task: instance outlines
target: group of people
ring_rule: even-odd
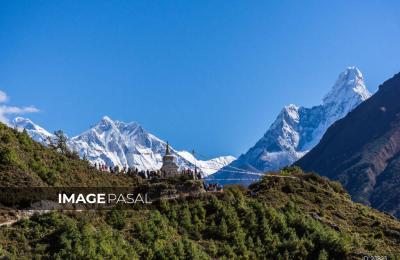
[[[105,164],[100,164],[94,163],[94,167],[98,170],[104,172],[108,172],[118,174],[134,174],[138,175],[139,174],[139,170],[135,168],[127,167],[119,168],[121,167],[117,166],[112,167]]]
[[[112,167],[108,166],[104,164],[100,164],[94,163],[94,167],[100,171],[112,173],[117,174],[126,174],[132,176],[138,176],[144,179],[158,179],[163,178],[164,174],[161,170],[140,170],[136,168],[132,167],[124,167],[120,169],[118,166]],[[198,180],[202,178],[201,172],[197,171],[197,169],[193,170],[191,169],[184,169],[179,173],[189,176],[190,179]],[[207,183],[209,184],[203,183],[204,190],[211,192],[218,192],[223,191],[223,186],[217,183]]]
[[[161,170],[140,170],[134,167],[125,167],[121,168],[118,166],[112,167],[105,164],[100,164],[94,163],[94,167],[98,170],[103,172],[107,172],[117,174],[125,174],[133,176],[139,176],[142,178],[147,179],[151,179],[162,178],[164,175]],[[184,174],[195,180],[202,179],[202,176],[200,172],[195,169],[196,170],[188,169],[183,169],[180,173],[180,174]]]
[[[215,192],[223,191],[223,186],[217,183],[211,183],[207,184],[204,184],[204,188],[206,191]]]

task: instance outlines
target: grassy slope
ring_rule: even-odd
[[[292,173],[293,178],[267,177],[247,189],[235,186],[227,188],[223,193],[204,193],[197,196],[165,201],[154,204],[150,208],[128,211],[121,210],[72,213],[51,213],[24,220],[10,227],[0,228],[0,247],[4,255],[31,258],[38,255],[49,258],[64,257],[87,258],[110,257],[133,259],[207,259],[212,258],[243,259],[359,259],[363,255],[383,255],[398,257],[400,252],[400,223],[392,217],[351,201],[348,194],[338,184],[312,174]]]
[[[132,211],[106,211],[71,213],[54,212],[23,220],[11,226],[0,226],[0,255],[11,257],[28,259],[38,256],[51,259],[69,257],[78,259],[107,258],[133,258],[166,259],[174,256],[178,259],[238,258],[245,259],[265,258],[284,259],[290,256],[296,259],[330,259],[359,258],[360,254],[387,255],[397,256],[400,251],[400,224],[394,218],[367,207],[352,202],[349,196],[338,183],[331,182],[316,175],[303,174],[295,170],[282,172],[289,177],[268,176],[247,189],[232,187],[221,193],[214,194],[204,193],[198,196],[166,201],[155,204],[151,208]],[[0,125],[0,186],[46,186],[50,185],[85,186],[134,185],[134,178],[101,173],[91,168],[88,163],[71,156],[65,156],[35,143],[26,135]]]
[[[349,195],[338,182],[334,182],[314,174],[304,174],[300,172],[295,172],[288,175],[296,178],[265,177],[262,181],[255,184],[250,187],[253,192],[253,196],[266,202],[274,208],[279,208],[291,201],[305,213],[325,224],[344,234],[348,234],[358,241],[359,245],[354,247],[353,252],[364,252],[366,251],[378,253],[392,253],[400,256],[400,222],[394,217],[358,203],[354,203],[351,199]]]
[[[52,186],[70,186],[74,187],[87,186],[124,186],[132,184],[134,180],[130,177],[110,175],[112,174],[97,171],[86,162],[81,160],[75,155],[71,154],[66,156],[45,147],[29,138],[27,134],[16,131],[0,123],[0,186],[27,186],[31,187]]]

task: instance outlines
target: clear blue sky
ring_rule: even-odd
[[[177,149],[195,149],[208,156],[231,154],[236,156],[247,151],[265,132],[283,106],[292,103],[309,106],[319,104],[323,96],[333,84],[337,76],[346,66],[355,65],[363,71],[369,90],[374,91],[381,82],[400,70],[400,36],[399,1],[181,1],[0,1],[0,89],[12,97],[7,104],[19,106],[33,105],[42,111],[27,116],[50,131],[62,129],[70,136],[78,134],[96,122],[104,115],[123,121],[136,121],[151,132],[172,144]]]

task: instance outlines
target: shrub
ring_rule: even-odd
[[[300,167],[296,166],[288,166],[286,167],[285,167],[281,170],[281,174],[286,175],[300,174],[303,173],[302,169]]]
[[[114,210],[108,211],[105,219],[106,223],[115,229],[122,230],[125,226],[126,225],[125,220],[125,215],[124,211],[116,209],[112,209]]]
[[[0,165],[3,167],[10,166],[14,166],[18,165],[19,162],[17,154],[15,150],[11,148],[7,147],[5,147],[0,149]]]
[[[336,192],[339,193],[343,194],[341,193],[346,193],[346,192],[340,183],[336,181],[330,181],[329,183],[330,187]]]

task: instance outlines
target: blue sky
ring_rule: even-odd
[[[177,149],[194,149],[208,157],[226,154],[238,155],[245,152],[262,136],[284,105],[292,103],[308,106],[317,105],[333,84],[337,76],[346,66],[357,65],[363,73],[369,90],[374,91],[381,82],[400,71],[400,20],[398,16],[400,5],[398,1],[183,1],[0,1],[0,89],[10,97],[7,104],[17,106],[34,106],[41,111],[26,116],[50,131],[62,129],[70,136],[78,134],[97,122],[104,115],[123,121],[136,121],[152,133],[169,142]]]

